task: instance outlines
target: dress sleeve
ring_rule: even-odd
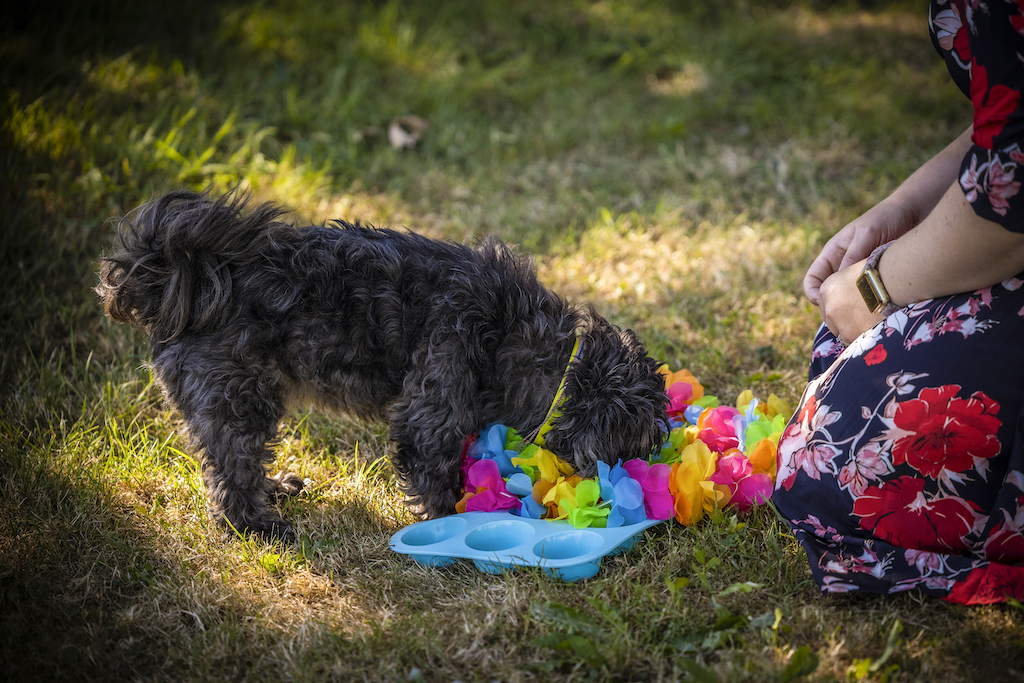
[[[972,144],[961,165],[959,181],[967,199],[979,216],[996,222],[1012,232],[1024,232],[1024,193],[1020,192],[1024,173],[1024,103],[1020,94],[1024,88],[1024,11],[1018,3],[1004,0],[990,0],[969,10],[972,3],[967,1],[964,13],[970,48],[970,95],[974,109]]]

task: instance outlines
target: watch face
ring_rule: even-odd
[[[878,280],[875,271],[871,270],[865,270],[858,278],[856,282],[857,287],[867,307],[872,313],[876,313],[884,307],[884,299],[885,295],[880,292],[881,284]]]

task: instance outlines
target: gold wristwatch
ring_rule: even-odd
[[[883,283],[877,268],[882,255],[892,242],[877,247],[868,258],[862,272],[856,281],[857,288],[871,313],[887,316],[901,307],[893,303]]]

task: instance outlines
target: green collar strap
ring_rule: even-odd
[[[573,363],[583,350],[584,345],[581,337],[578,333],[568,362],[553,400],[544,421],[532,439],[524,439],[524,444],[535,444],[541,447],[545,446],[544,436],[552,429],[554,420],[560,415],[560,408],[566,398],[565,389],[568,373]]]

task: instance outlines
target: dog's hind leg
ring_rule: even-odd
[[[278,423],[284,411],[279,378],[274,372],[222,358],[215,362],[208,356],[200,358],[197,352],[178,367],[188,368],[175,377],[157,368],[159,376],[188,423],[190,435],[201,451],[201,468],[212,519],[242,532],[255,533],[267,538],[294,539],[292,529],[270,503],[271,498],[300,491],[303,483],[294,475],[279,474],[276,478],[267,477],[266,467],[275,457],[266,444],[276,436]]]
[[[405,378],[403,393],[392,407],[390,421],[391,438],[398,447],[393,463],[411,507],[428,519],[453,514],[462,484],[461,459],[463,441],[467,435],[480,427],[474,409],[476,379],[461,349],[451,348],[433,348],[418,352],[411,370]]]

